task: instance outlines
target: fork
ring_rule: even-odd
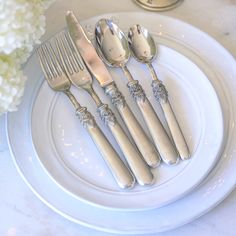
[[[94,118],[88,110],[87,112],[87,108],[80,105],[70,90],[71,82],[63,71],[63,70],[57,59],[52,47],[51,42],[46,42],[37,49],[37,52],[41,66],[45,76],[45,78],[49,85],[52,89],[58,92],[63,92],[69,99],[73,105],[76,111],[76,115],[77,115],[80,121],[88,132],[101,154],[103,158],[107,164],[110,170],[116,181],[121,188],[130,188],[134,186],[135,180],[133,175],[120,158],[116,151],[109,142],[97,124]]]
[[[56,36],[55,41],[56,46],[59,57],[65,71],[72,83],[77,87],[84,89],[93,99],[97,107],[98,112],[100,117],[109,128],[111,132],[115,138],[123,153],[129,165],[129,166],[137,180],[140,185],[149,185],[153,183],[154,178],[151,171],[143,159],[139,151],[135,148],[122,128],[116,118],[114,114],[107,104],[103,104],[101,100],[96,93],[93,88],[92,83],[92,77],[85,66],[81,57],[68,33],[66,32],[62,32]]]

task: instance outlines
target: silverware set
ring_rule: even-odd
[[[128,39],[117,25],[110,20],[106,19],[101,19],[95,26],[96,49],[87,37],[83,29],[72,12],[68,12],[66,16],[66,20],[69,32],[61,32],[49,41],[41,45],[37,50],[39,60],[47,82],[52,89],[58,92],[63,92],[71,101],[76,111],[76,114],[97,147],[119,186],[122,188],[133,188],[136,179],[139,185],[150,185],[154,183],[154,178],[150,168],[157,167],[160,163],[160,159],[168,165],[172,165],[178,163],[179,155],[183,161],[191,157],[183,135],[179,125],[170,104],[167,91],[161,80],[159,80],[151,63],[155,59],[157,52],[154,40],[146,29],[139,25],[132,26],[128,34]],[[146,64],[150,70],[152,77],[152,86],[154,95],[160,104],[171,133],[171,139],[168,135],[154,110],[138,80],[133,78],[127,66],[131,54],[139,61]],[[90,112],[86,108],[81,106],[70,90],[71,85],[84,90],[88,93],[96,105],[99,116],[108,128],[114,137],[122,152],[128,165],[124,163],[101,130]],[[125,98],[119,90],[104,63],[113,67],[120,67],[123,71],[128,81],[127,86],[142,115],[151,135],[153,143],[148,137],[140,124],[126,102]],[[125,124],[135,144],[129,139],[113,112],[106,103],[104,104],[93,88],[93,78],[95,78],[103,89],[106,95],[111,99],[112,103],[117,110]]]

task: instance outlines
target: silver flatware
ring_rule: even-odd
[[[115,106],[127,127],[131,135],[134,140],[136,145],[143,157],[147,164],[152,167],[156,167],[160,162],[159,155],[153,143],[149,139],[134,115],[126,102],[124,97],[117,87],[106,67],[97,53],[93,45],[86,35],[83,29],[72,12],[68,12],[66,17],[67,23],[69,29],[70,35],[90,72],[92,73],[94,77],[99,83],[102,88],[104,88],[105,92],[111,99],[114,106]]]
[[[130,28],[128,35],[129,42],[134,58],[139,61],[146,64],[151,72],[152,80],[152,86],[154,95],[157,101],[160,103],[173,139],[177,149],[180,155],[181,159],[185,160],[190,158],[189,150],[183,134],[181,130],[178,122],[172,108],[168,98],[168,93],[162,81],[158,79],[157,75],[152,65],[152,61],[156,58],[157,53],[157,49],[154,40],[148,30],[140,25],[135,25]]]
[[[142,158],[141,154],[137,151],[120,125],[111,109],[109,108],[107,104],[103,104],[101,100],[96,93],[93,88],[92,83],[92,77],[88,71],[81,58],[75,46],[68,33],[60,33],[56,38],[57,53],[59,54],[63,67],[72,83],[74,85],[79,88],[83,89],[91,96],[95,103],[100,117],[109,128],[111,132],[115,138],[123,153],[127,161],[129,166],[137,180],[140,185],[148,185],[153,183],[153,176],[151,171]]]
[[[135,180],[132,174],[122,161],[119,156],[100,129],[90,112],[86,108],[81,106],[73,95],[70,90],[71,82],[63,71],[61,66],[55,56],[52,46],[50,42],[49,42],[42,45],[38,48],[37,52],[41,66],[45,76],[45,78],[49,85],[52,89],[58,92],[63,92],[70,100],[74,107],[76,111],[76,115],[78,116],[80,121],[83,125],[87,131],[103,157],[116,181],[121,188],[131,188],[134,186]]]
[[[178,154],[175,148],[167,134],[163,126],[157,116],[143,89],[139,83],[138,80],[134,80],[126,65],[130,57],[130,51],[128,42],[123,32],[119,29],[117,25],[110,20],[106,19],[101,19],[97,24],[95,30],[96,39],[98,47],[98,51],[104,62],[110,66],[115,67],[121,67],[128,80],[127,85],[131,94],[138,106],[140,110],[148,128],[156,146],[160,154],[163,161],[168,164],[173,164],[177,163],[178,159]]]

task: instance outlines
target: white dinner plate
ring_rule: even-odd
[[[35,80],[42,81],[42,85],[35,88],[36,95],[32,109],[31,122],[31,130],[34,146],[38,157],[48,173],[60,186],[70,193],[83,200],[100,206],[125,210],[132,209],[140,210],[159,207],[178,199],[198,185],[207,175],[218,159],[223,139],[223,122],[221,108],[216,93],[204,73],[190,60],[173,49],[160,45],[158,49],[158,59],[153,63],[166,86],[174,109],[188,143],[192,158],[188,161],[183,161],[174,166],[168,166],[164,164],[152,170],[156,180],[155,185],[148,187],[141,187],[137,185],[132,190],[122,191],[115,182],[109,170],[89,136],[74,114],[74,109],[67,97],[63,94],[55,94],[44,80],[42,73],[39,77],[34,76]],[[128,65],[132,72],[133,76],[139,80],[159,115],[161,112],[151,90],[151,79],[147,69],[143,65],[132,60]],[[146,130],[143,120],[125,85],[126,81],[118,69],[111,70],[114,80],[126,98],[129,105],[134,111],[135,115]],[[81,103],[89,109],[96,117],[99,122],[99,116],[96,111],[96,107],[89,95],[78,89],[73,89],[73,92]],[[108,98],[96,82],[95,88],[103,102],[111,104]],[[120,151],[104,124],[100,120],[99,125],[116,148],[118,152]],[[32,70],[40,70],[39,62]]]
[[[25,95],[17,113],[10,113],[7,117],[7,129],[9,142],[16,166],[24,179],[41,200],[53,209],[68,219],[86,226],[105,231],[131,234],[160,232],[174,228],[190,221],[203,214],[222,200],[234,189],[236,181],[234,170],[236,165],[235,148],[235,109],[233,105],[236,100],[236,83],[233,79],[236,75],[236,64],[231,55],[218,43],[207,35],[195,28],[178,20],[149,13],[118,13],[102,17],[115,18],[122,29],[126,30],[131,25],[135,23],[141,23],[154,34],[160,36],[156,39],[162,51],[167,50],[178,52],[193,66],[197,67],[205,76],[200,78],[208,90],[213,87],[218,97],[222,110],[224,126],[223,152],[217,165],[208,177],[199,187],[183,198],[163,207],[150,210],[136,211],[130,210],[124,211],[110,210],[99,207],[95,207],[70,194],[57,185],[53,179],[49,177],[36,156],[31,138],[31,116],[37,102],[37,96],[44,92],[43,87],[37,92],[42,81],[31,79],[27,82]],[[37,70],[37,59],[33,55],[26,66],[25,71],[29,78],[38,78],[42,77],[41,71]],[[164,70],[171,71],[165,63],[160,61],[160,74],[165,76]],[[83,22],[89,26],[93,25],[101,16]],[[204,95],[205,101],[214,97],[213,101],[217,104],[217,99],[212,93]],[[199,96],[195,93],[193,101],[199,101]],[[190,146],[193,151],[197,150],[196,146],[192,146],[190,141]],[[175,74],[177,81],[184,78]],[[55,102],[64,98],[55,96]],[[183,116],[179,116],[180,122],[185,122]],[[204,167],[205,162],[201,160],[200,166]],[[216,120],[222,113],[218,110]],[[170,76],[169,82],[176,78]],[[200,102],[196,106],[197,112],[199,108]],[[215,123],[215,117],[212,117],[212,122]],[[191,87],[191,79],[187,88]],[[171,88],[167,78],[167,86]],[[191,165],[192,158],[186,168]],[[193,117],[192,122],[199,118]],[[119,71],[113,71],[120,76]],[[183,84],[177,82],[178,86]],[[207,83],[207,78],[211,85]]]

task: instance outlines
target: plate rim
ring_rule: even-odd
[[[46,166],[48,158],[40,157],[39,153],[42,153],[40,149],[37,146],[38,141],[41,141],[38,136],[38,132],[33,133],[33,127],[37,127],[37,121],[33,121],[33,117],[38,118],[34,114],[34,107],[30,112],[31,114],[29,118],[30,122],[32,145],[36,155],[40,162],[44,170],[53,181],[60,186],[63,190],[82,201],[89,204],[107,209],[111,209],[123,211],[128,211],[130,210],[135,211],[150,210],[156,208],[162,207],[171,203],[183,197],[188,194],[192,191],[206,178],[209,173],[214,167],[218,160],[222,151],[224,131],[224,126],[222,110],[220,102],[215,90],[205,74],[200,70],[196,64],[190,61],[191,60],[183,56],[184,60],[188,60],[192,65],[197,70],[202,74],[202,80],[209,90],[211,95],[214,99],[214,103],[217,107],[217,111],[220,118],[218,118],[221,131],[218,132],[218,136],[222,136],[217,143],[218,144],[215,148],[215,157],[211,157],[208,162],[208,169],[205,168],[205,172],[201,174],[199,178],[193,177],[194,185],[187,184],[189,188],[181,190],[181,193],[179,189],[178,195],[160,203],[158,198],[156,204],[152,201],[148,201],[144,204],[135,201],[132,205],[132,195],[132,189],[131,194],[127,196],[130,203],[131,201],[131,206],[127,206],[127,203],[123,204],[117,205],[117,199],[116,202],[112,202],[112,198],[115,193],[108,193],[101,191],[92,189],[90,194],[86,187],[82,192],[87,191],[88,195],[79,196],[75,189],[71,189],[71,187],[66,186],[66,181],[62,183],[60,181],[62,176],[60,174],[60,170],[53,171],[50,167],[55,160],[56,164],[61,162],[61,160],[57,160],[59,157],[55,157],[54,161],[50,161],[49,167]],[[36,101],[40,92],[42,92],[47,86],[46,82],[40,77],[40,84],[34,88],[38,91],[37,92],[33,100],[32,99],[33,106],[41,101]],[[150,197],[154,194],[158,194],[158,189],[160,186],[161,192],[163,196],[163,185],[166,190],[166,187],[162,184],[154,189],[150,188],[150,191],[147,192],[148,196],[146,197]],[[59,97],[58,95],[50,95],[51,99],[48,106],[49,111],[52,109],[54,109],[55,103]],[[183,175],[186,170],[193,163],[188,163],[183,167],[182,171],[177,174],[177,178],[183,178]],[[63,171],[68,172],[67,177],[69,174],[70,181],[68,180],[67,182],[76,181],[76,178],[70,176],[72,176],[67,169],[67,167],[62,166]],[[168,184],[168,187],[174,186],[176,184],[171,179]],[[106,205],[104,200],[99,199],[103,197],[108,200],[110,197],[110,202]],[[201,141],[201,152],[206,148]],[[97,191],[99,197],[93,198],[89,196],[96,194]],[[50,136],[48,139],[51,140],[50,133],[47,129],[48,136]],[[146,191],[145,188],[142,194],[142,190],[140,195],[144,195]],[[44,127],[47,127],[48,122],[44,123]],[[83,181],[78,180],[78,183],[83,183]],[[178,56],[179,52],[176,52],[176,56]],[[115,198],[116,199],[123,196],[122,195]],[[139,196],[139,200],[141,200],[141,196]],[[197,82],[195,80],[195,85]],[[189,174],[189,169],[187,171]],[[58,177],[59,174],[61,177]],[[35,138],[37,139],[35,142]],[[44,135],[43,136],[47,139]]]

